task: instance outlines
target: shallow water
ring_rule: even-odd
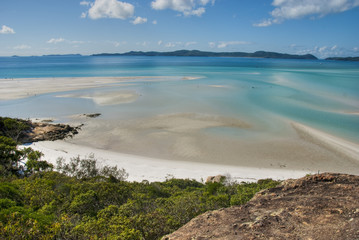
[[[0,115],[25,118],[44,117],[54,117],[62,121],[68,120],[67,116],[76,114],[100,112],[102,119],[115,120],[125,120],[150,117],[150,116],[185,112],[232,117],[238,118],[253,125],[252,131],[242,130],[235,130],[225,127],[206,129],[204,133],[231,137],[247,137],[269,134],[287,134],[283,125],[288,121],[296,121],[354,142],[359,142],[359,63],[351,62],[263,59],[235,58],[177,57],[96,57],[85,56],[81,57],[12,57],[0,58],[0,78],[31,78],[54,77],[55,82],[57,77],[123,76],[178,76],[178,78],[170,78],[159,81],[150,81],[134,80],[130,86],[113,85],[99,88],[38,95],[24,99],[0,101]],[[59,98],[55,96],[66,94],[85,94],[120,91],[121,90],[136,91],[140,96],[135,102],[123,104],[100,106],[90,99],[72,98]],[[182,80],[183,76],[202,77],[194,80]]]

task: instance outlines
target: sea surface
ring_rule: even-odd
[[[152,76],[169,77],[168,80],[148,82],[140,79],[134,81],[132,86],[111,86],[99,88],[38,95],[23,99],[0,101],[0,115],[21,118],[55,117],[60,121],[66,121],[66,116],[77,114],[101,112],[104,119],[121,120],[162,114],[183,113],[197,113],[237,118],[254,125],[258,131],[251,131],[220,127],[205,130],[210,134],[217,134],[232,137],[261,134],[284,134],[283,123],[293,121],[301,123],[359,144],[359,63],[317,60],[292,60],[241,58],[183,57],[150,57],[128,56],[105,57],[85,56],[45,56],[43,57],[0,57],[0,78],[53,78],[53,81],[59,81],[58,77]],[[137,101],[130,103],[101,106],[88,99],[55,97],[62,94],[77,93],[112,92],[117,90],[129,90],[138,92],[140,97]],[[184,81],[183,77],[198,77],[198,79]]]

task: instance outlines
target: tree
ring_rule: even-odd
[[[36,172],[52,170],[53,166],[49,163],[45,161],[40,160],[43,154],[30,148],[18,149],[17,147],[17,143],[12,139],[4,136],[0,136],[0,174],[3,176],[15,175],[20,176],[28,176]]]
[[[18,142],[19,138],[24,131],[31,129],[30,124],[23,120],[19,120],[10,118],[0,118],[0,134],[2,131],[2,135],[12,138],[15,142]]]
[[[66,175],[78,178],[78,179],[91,178],[100,176],[109,178],[113,178],[116,180],[123,181],[129,176],[123,168],[118,170],[117,166],[109,166],[99,167],[95,158],[93,154],[92,154],[87,157],[82,159],[78,156],[70,159],[70,163],[65,163],[65,159],[61,158],[57,159],[57,165],[56,169],[60,172]]]

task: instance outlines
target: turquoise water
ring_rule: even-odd
[[[114,86],[97,89],[74,91],[65,93],[111,91],[119,89],[135,90],[142,96],[134,103],[105,106],[99,106],[87,99],[71,98],[57,98],[58,93],[40,95],[18,100],[0,101],[0,115],[25,118],[40,117],[55,117],[62,119],[69,115],[85,113],[101,112],[104,118],[113,119],[128,119],[153,115],[186,112],[194,112],[235,117],[251,123],[255,126],[252,134],[281,133],[284,120],[297,121],[355,142],[359,142],[359,63],[351,62],[324,61],[232,58],[178,57],[92,57],[88,56],[60,57],[0,57],[0,78],[31,78],[54,77],[55,82],[57,77],[128,76],[180,76],[177,80],[170,79],[166,81],[148,83],[140,80],[136,81],[134,86]],[[208,129],[209,133],[218,134],[237,135],[228,128]],[[184,76],[202,77],[200,79],[184,81],[180,79]],[[246,136],[251,134],[244,130],[237,133]]]

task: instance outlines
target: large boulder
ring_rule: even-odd
[[[253,239],[324,239],[346,239],[350,240],[359,239],[359,176],[340,174],[325,173],[305,177],[295,180],[287,180],[277,187],[257,193],[251,201],[244,205],[208,212],[197,217],[175,232],[162,238],[166,240],[183,240],[218,239],[235,240],[244,239],[248,240]]]

